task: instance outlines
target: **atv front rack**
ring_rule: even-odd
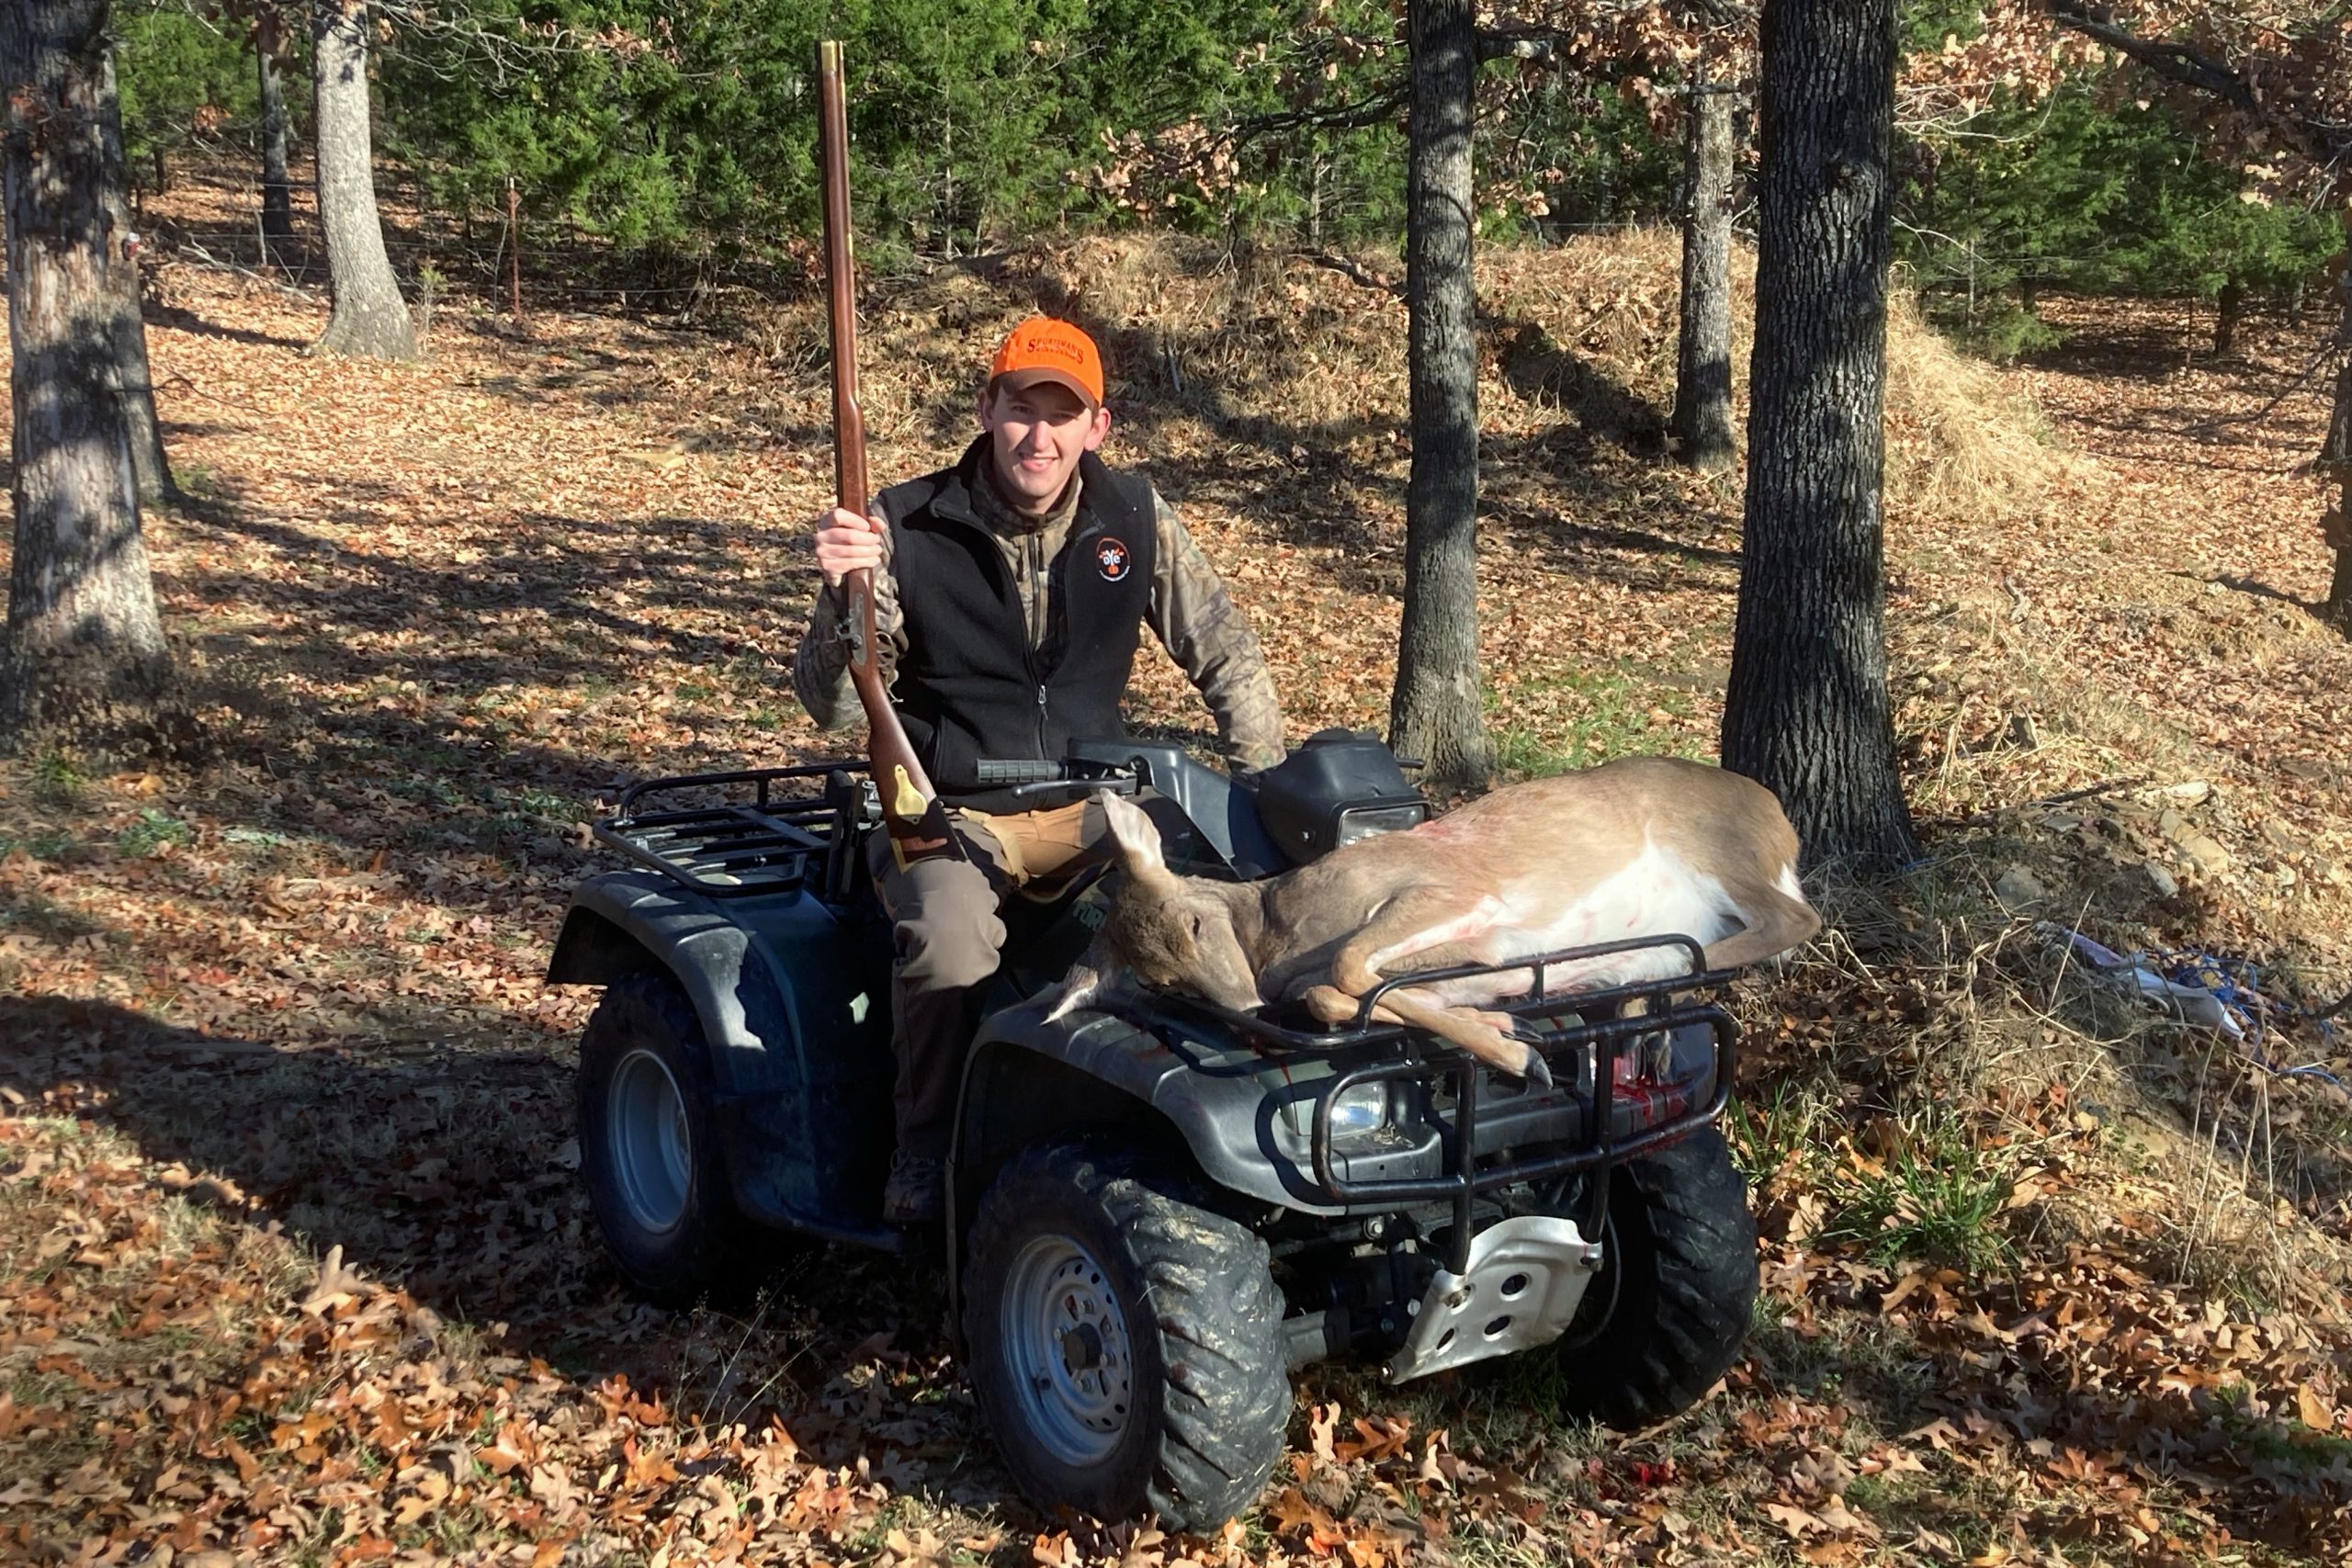
[[[1736,976],[1736,970],[1707,970],[1702,945],[1685,935],[1620,940],[1491,965],[1468,965],[1396,976],[1364,995],[1352,1025],[1328,1031],[1299,1030],[1200,1000],[1156,996],[1118,1010],[1212,1019],[1224,1028],[1275,1050],[1326,1053],[1393,1043],[1400,1054],[1348,1066],[1317,1087],[1311,1126],[1311,1163],[1317,1181],[1331,1200],[1349,1206],[1448,1202],[1453,1211],[1449,1265],[1457,1274],[1468,1267],[1475,1199],[1498,1189],[1590,1172],[1581,1234],[1598,1238],[1607,1217],[1609,1172],[1625,1160],[1679,1139],[1720,1118],[1732,1089],[1739,1029],[1719,1002],[1688,999],[1690,993],[1719,988]],[[1580,1135],[1521,1157],[1481,1150],[1481,1086],[1493,1070],[1446,1041],[1416,1028],[1370,1022],[1380,998],[1394,987],[1532,970],[1529,996],[1491,1007],[1522,1020],[1523,1032],[1554,1071],[1555,1089],[1580,1099]],[[1340,1174],[1335,1156],[1334,1108],[1344,1094],[1361,1085],[1400,1081],[1451,1088],[1451,1120],[1441,1124],[1443,1170],[1434,1177],[1361,1181]],[[1706,1027],[1713,1072],[1690,1071],[1647,1098],[1687,1102],[1659,1120],[1619,1133],[1619,1060],[1641,1043],[1694,1026]],[[1562,964],[1650,949],[1679,949],[1690,965],[1682,974],[1545,998],[1547,970]],[[1710,1087],[1703,1103],[1690,1105],[1687,1091],[1703,1081]],[[1514,1097],[1512,1121],[1524,1112],[1524,1097]],[[1420,1103],[1435,1107],[1442,1097],[1425,1092]]]
[[[853,777],[867,771],[864,761],[842,761],[787,767],[653,778],[636,783],[623,791],[615,816],[596,822],[591,830],[598,840],[696,893],[723,897],[774,894],[807,884],[814,868],[828,890],[841,885],[853,835],[842,830],[865,787]],[[649,797],[752,785],[752,797],[648,811],[640,807]],[[824,781],[824,792],[778,799],[772,787],[784,781]]]

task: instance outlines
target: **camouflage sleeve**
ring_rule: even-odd
[[[1154,491],[1157,533],[1156,568],[1148,611],[1150,627],[1204,698],[1216,721],[1225,756],[1236,769],[1253,770],[1272,766],[1284,757],[1283,723],[1274,687],[1258,637],[1175,512]]]
[[[821,583],[796,651],[792,674],[797,695],[822,731],[844,728],[864,716],[849,674],[849,604],[846,591]],[[894,681],[898,659],[906,647],[903,618],[898,604],[892,561],[892,536],[886,530],[883,535],[883,561],[875,573],[876,626],[882,643],[880,662],[887,685]]]

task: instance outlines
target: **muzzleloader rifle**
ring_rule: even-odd
[[[855,289],[851,248],[847,131],[842,45],[833,39],[818,44],[825,260],[830,307],[838,505],[862,517],[868,513],[867,472],[864,423],[857,390]],[[869,726],[869,759],[893,852],[901,867],[931,858],[967,859],[890,700],[879,663],[880,647],[871,570],[861,569],[847,574],[849,671]]]

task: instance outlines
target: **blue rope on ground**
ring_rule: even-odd
[[[2274,1018],[2280,1025],[2312,1014],[2308,1008],[2275,1004],[2260,991],[2260,967],[2249,960],[2195,950],[2176,950],[2132,955],[2132,963],[2144,962],[2168,983],[2207,991],[2241,1027],[2248,1059],[2275,1077],[2315,1078],[2345,1091],[2345,1082],[2318,1063],[2286,1067],[2274,1059],[2266,1043]],[[2329,1019],[2315,1019],[2322,1040],[2333,1044],[2335,1033]]]
[[[2267,1046],[2272,1032],[2301,1018],[2315,1023],[2323,1044],[2332,1051],[2337,1035],[2330,1020],[2310,1006],[2275,1002],[2260,991],[2260,968],[2249,960],[2192,949],[2162,950],[2121,954],[2078,931],[2044,920],[2035,928],[2044,936],[2068,946],[2090,969],[2133,983],[2145,999],[2167,1003],[2187,1020],[2236,1037],[2249,1061],[2275,1077],[2313,1078],[2350,1095],[2352,1088],[2319,1062],[2284,1066]],[[2184,996],[2211,999],[2217,1012],[2205,1018],[2187,1005]]]

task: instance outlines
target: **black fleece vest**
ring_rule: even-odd
[[[1120,739],[1125,733],[1120,709],[1154,581],[1157,526],[1148,482],[1110,469],[1090,452],[1080,458],[1081,502],[1059,553],[1047,568],[1047,632],[1034,650],[1018,591],[994,536],[973,506],[973,488],[989,482],[982,467],[992,459],[985,434],[969,447],[956,467],[884,491],[876,505],[893,531],[893,570],[909,642],[894,683],[896,705],[921,759],[943,796],[982,809],[1016,807],[999,789],[978,785],[974,764],[978,760],[1060,760],[1071,739]]]

